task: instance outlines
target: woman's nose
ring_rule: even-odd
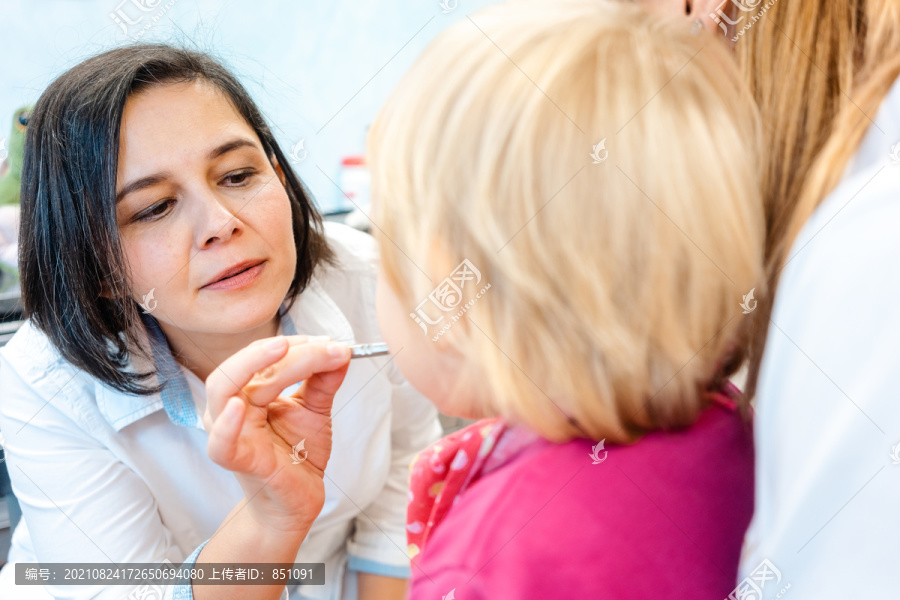
[[[196,245],[199,248],[204,248],[216,242],[226,242],[241,233],[243,225],[238,216],[240,206],[232,206],[232,199],[223,196],[212,190],[206,189],[196,192],[194,204],[196,208],[193,215]]]

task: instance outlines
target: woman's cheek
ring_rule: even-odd
[[[278,232],[277,239],[281,242],[280,245],[284,254],[289,260],[289,268],[292,279],[298,258],[296,252],[296,242],[294,238],[293,223],[293,216],[290,201],[284,188],[280,188],[281,194],[274,204],[272,212],[272,223],[270,224],[271,230]]]
[[[132,294],[138,302],[153,290],[154,296],[157,300],[163,297],[172,297],[171,291],[183,283],[189,272],[185,267],[190,259],[189,253],[181,253],[176,250],[177,244],[167,236],[161,235],[162,229],[154,227],[155,231],[146,230],[137,235],[126,235],[123,241],[123,250]]]

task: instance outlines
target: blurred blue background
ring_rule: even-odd
[[[347,207],[337,187],[342,157],[363,153],[366,130],[386,96],[430,40],[452,23],[498,0],[442,0],[375,0],[367,2],[336,0],[249,1],[169,0],[0,0],[0,40],[4,40],[0,66],[0,141],[7,136],[13,111],[19,106],[36,101],[42,90],[59,74],[91,55],[134,40],[170,42],[213,53],[237,74],[262,109],[286,154],[303,141],[294,167],[325,212]]]

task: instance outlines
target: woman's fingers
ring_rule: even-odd
[[[259,341],[249,345],[222,362],[208,377],[206,382],[208,409],[215,420],[229,398],[241,395],[241,390],[254,376],[259,371],[265,369],[286,355],[289,349],[289,341],[283,337],[277,337]]]
[[[349,366],[349,362],[342,367],[331,372],[319,372],[306,379],[292,397],[302,400],[304,405],[310,410],[324,414],[330,414],[334,396],[342,384]]]
[[[209,421],[207,427],[209,432],[208,447],[208,454],[213,461],[221,466],[230,470],[237,468],[236,459],[239,449],[239,440],[243,424],[246,407],[244,402],[238,398],[232,397],[226,404],[218,417],[214,419],[205,418],[205,422]]]
[[[209,407],[212,417],[216,417],[229,397],[236,396],[249,400],[241,390],[255,378],[265,380],[272,378],[273,374],[283,367],[275,364],[293,349],[311,342],[324,342],[331,339],[326,336],[309,336],[297,335],[263,339],[252,343],[227,359],[207,377],[206,385]],[[253,404],[264,405],[276,396],[258,400]],[[296,383],[297,379],[284,385]],[[280,389],[275,394],[280,393]]]
[[[250,345],[226,360],[207,379],[207,409],[204,419],[205,428],[209,431],[208,454],[214,462],[234,472],[255,475],[251,471],[267,472],[277,458],[277,450],[273,453],[273,447],[288,447],[307,437],[318,442],[316,449],[311,453],[315,464],[326,464],[330,453],[330,431],[328,424],[334,394],[340,386],[349,365],[350,350],[347,345],[330,342],[328,338],[308,338],[304,335],[261,340]],[[302,407],[287,399],[287,405],[259,421],[256,415],[248,415],[248,410],[261,411],[260,406],[268,406],[287,386],[304,379]],[[276,422],[285,421],[271,433],[271,440],[257,426],[272,427],[271,416]],[[291,438],[287,444],[281,434]]]
[[[315,469],[320,475],[326,468],[332,449],[332,433],[330,414],[316,414],[298,408],[297,403],[286,398],[280,398],[268,405],[269,423],[273,431],[289,446],[292,453],[292,461],[302,460],[304,464]]]
[[[285,355],[269,367],[262,370],[242,388],[251,403],[258,406],[264,406],[273,400],[287,387],[299,381],[308,379],[319,374],[324,374],[346,369],[350,358],[350,350],[347,345],[333,342],[309,342],[292,346]],[[339,380],[343,380],[343,375],[339,375]],[[335,391],[340,384],[338,380]],[[327,408],[330,410],[330,402]]]

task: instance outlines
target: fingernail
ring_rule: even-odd
[[[277,337],[271,340],[270,340],[264,344],[264,351],[274,352],[273,353],[284,349],[285,339],[284,337]]]
[[[233,421],[237,419],[241,411],[242,402],[239,398],[233,397],[227,403],[222,412],[221,417],[222,418],[228,421]]]
[[[329,355],[333,357],[340,357],[344,356],[349,352],[349,348],[347,345],[338,343],[331,343],[326,346],[326,350]]]

